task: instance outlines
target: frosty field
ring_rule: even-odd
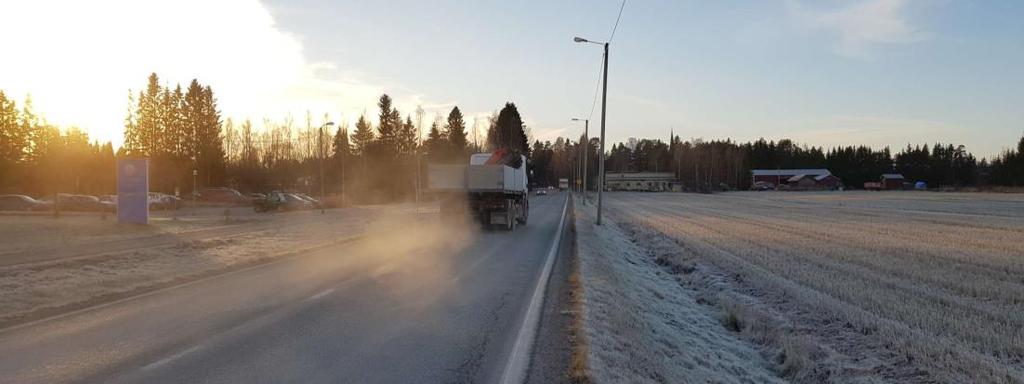
[[[673,280],[687,289],[699,304],[719,313],[722,325],[759,350],[780,377],[799,382],[841,381],[872,382],[1024,382],[1024,196],[1008,194],[901,192],[778,193],[740,192],[709,195],[688,194],[606,193],[606,217]]]

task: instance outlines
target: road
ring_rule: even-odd
[[[401,218],[381,223],[371,230],[364,240],[93,308],[57,318],[0,331],[0,370],[5,382],[28,383],[99,382],[132,383],[299,383],[496,382],[502,373],[557,230],[565,199],[564,193],[531,199],[530,223],[512,232],[482,231],[473,226],[438,222],[436,217]]]

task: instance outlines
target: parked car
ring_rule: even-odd
[[[291,210],[311,209],[315,206],[313,203],[305,199],[304,199],[293,193],[284,193],[285,201],[284,208]]]
[[[0,210],[11,211],[37,211],[48,210],[52,208],[52,205],[46,202],[36,200],[31,197],[24,195],[0,195]]]
[[[105,202],[114,204],[116,205],[118,201],[117,200],[117,195],[102,195],[98,197],[101,202]]]
[[[313,207],[317,208],[321,208],[323,204],[322,203],[321,201],[306,194],[300,193],[295,193],[294,195],[307,201],[311,203]]]
[[[267,195],[263,193],[251,193],[246,196],[248,197],[250,202],[255,203],[261,200],[267,199]]]
[[[172,210],[177,209],[180,205],[181,199],[175,196],[157,192],[150,192],[148,196],[148,204],[150,210]]]
[[[266,194],[261,194],[263,198],[253,200],[253,207],[256,212],[264,212],[277,211],[283,209],[287,201],[287,199],[283,193],[278,191],[274,191]]]
[[[251,201],[235,189],[218,187],[216,188],[205,188],[199,191],[199,197],[202,201],[211,202],[233,204],[247,204]]]
[[[59,194],[57,197],[57,205],[59,210],[72,211],[99,211],[116,212],[117,204],[106,201],[101,201],[97,196],[83,195]]]

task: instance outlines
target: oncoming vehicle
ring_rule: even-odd
[[[547,195],[547,189],[541,188],[542,189],[538,189],[535,191],[535,195],[539,196],[543,196]]]

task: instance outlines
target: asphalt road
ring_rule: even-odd
[[[531,197],[530,222],[513,232],[483,231],[474,225],[440,222],[435,216],[398,217],[374,226],[365,240],[98,307],[59,318],[0,331],[0,381],[18,383],[110,382],[119,383],[305,383],[496,382],[501,375],[558,226],[566,195],[558,193],[543,197]]]

